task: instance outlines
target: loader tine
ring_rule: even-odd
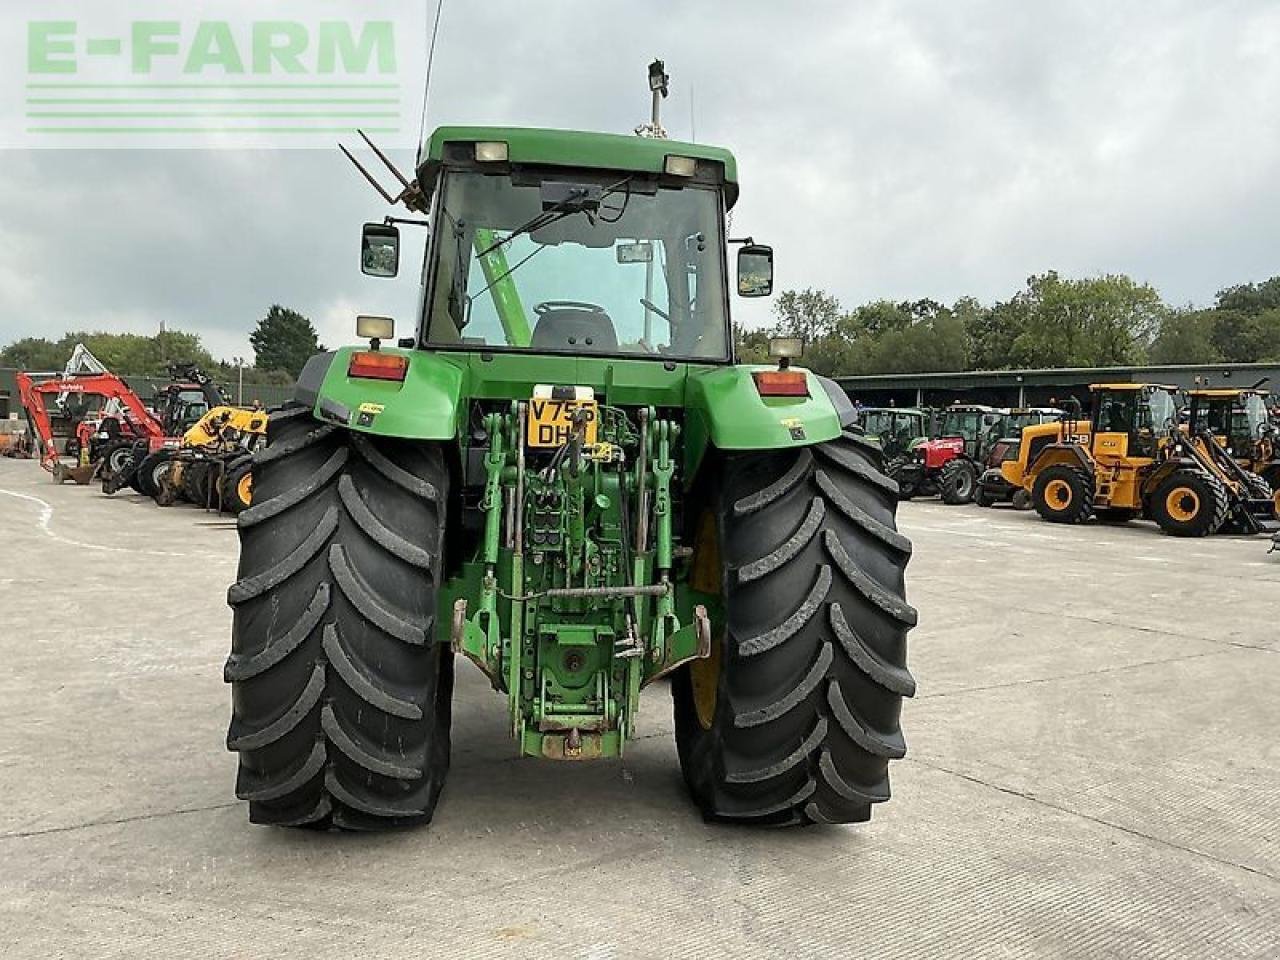
[[[339,143],[339,148],[348,159],[353,163],[366,179],[385,200],[388,204],[395,205],[396,201],[378,182],[370,173],[353,155],[343,144]]]
[[[372,151],[376,154],[399,181],[406,190],[411,189],[411,184],[399,170],[371,139],[361,130],[357,129],[357,133],[361,136]]]

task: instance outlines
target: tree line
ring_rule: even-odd
[[[890,374],[1021,368],[1098,367],[1143,364],[1205,364],[1227,362],[1280,362],[1280,275],[1262,282],[1237,285],[1219,291],[1211,308],[1166,305],[1154,287],[1117,274],[1081,279],[1064,278],[1052,271],[1029,278],[1022,290],[990,306],[965,296],[949,306],[929,299],[898,302],[877,300],[846,311],[832,294],[815,289],[781,291],[773,305],[775,322],[770,328],[737,332],[739,357],[748,362],[766,362],[770,336],[800,336],[807,341],[803,364],[825,375]]]
[[[828,292],[812,289],[783,291],[774,299],[772,327],[737,331],[738,355],[744,362],[766,362],[770,336],[800,336],[806,341],[804,364],[824,375],[889,374],[1020,368],[1089,367],[1142,364],[1209,364],[1225,362],[1280,362],[1280,277],[1220,289],[1209,309],[1166,305],[1154,287],[1117,274],[1071,280],[1049,272],[1029,278],[1024,288],[991,306],[965,296],[949,306],[930,299],[896,302],[881,299],[847,310]],[[196,334],[171,329],[153,336],[82,331],[69,333],[56,340],[27,337],[0,348],[0,367],[47,371],[60,370],[77,342],[82,342],[112,371],[125,376],[164,376],[170,363],[196,363],[220,381],[239,375],[235,364],[213,358]],[[249,334],[255,363],[243,371],[245,384],[292,384],[310,356],[325,349],[309,319],[296,311],[274,304]]]
[[[164,377],[170,364],[193,362],[217,381],[228,382],[242,373],[234,363],[214,358],[196,334],[177,330],[166,330],[153,336],[72,330],[56,340],[38,337],[21,338],[0,350],[0,366],[33,371],[61,371],[77,343],[82,343],[112,372],[122,376]],[[311,322],[299,312],[274,304],[248,336],[255,355],[253,366],[243,368],[244,384],[292,384],[309,357],[324,349]]]

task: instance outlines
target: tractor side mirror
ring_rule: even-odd
[[[361,268],[363,273],[370,276],[386,278],[395,277],[398,273],[400,236],[398,228],[392,225],[376,223],[365,223],[362,233]]]
[[[749,244],[739,248],[737,260],[737,280],[738,294],[743,297],[759,297],[771,295],[773,285],[773,248],[763,245]]]

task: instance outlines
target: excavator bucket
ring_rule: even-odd
[[[59,460],[55,460],[50,468],[54,482],[60,484],[69,480],[79,485],[86,485],[90,483],[97,469],[96,464],[68,465]]]

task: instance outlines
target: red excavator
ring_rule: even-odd
[[[83,485],[100,473],[110,476],[121,473],[138,455],[177,445],[183,432],[210,408],[223,402],[219,388],[196,367],[189,365],[170,366],[171,383],[156,392],[154,413],[123,379],[111,373],[81,344],[76,347],[62,374],[17,374],[18,390],[42,464],[59,483],[69,478]],[[58,437],[64,438],[59,451]]]
[[[111,469],[109,452],[120,450],[127,456],[133,442],[144,438],[160,447],[165,441],[164,429],[133,390],[121,378],[109,373],[76,374],[37,381],[30,374],[19,372],[16,377],[20,400],[26,412],[42,465],[58,483],[68,479],[85,485],[99,469]],[[58,450],[55,420],[65,422],[65,438],[62,451]],[[70,464],[63,460],[64,455],[71,458]]]

